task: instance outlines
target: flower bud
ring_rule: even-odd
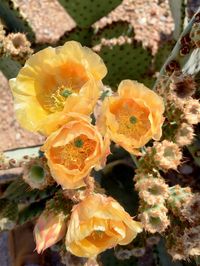
[[[160,233],[165,231],[168,226],[169,226],[170,222],[167,216],[167,209],[163,204],[159,204],[148,208],[139,215],[139,217],[145,230],[151,233],[155,233],[158,232]]]
[[[178,145],[182,147],[182,146],[189,145],[191,144],[194,138],[194,131],[193,126],[186,123],[182,123],[180,127],[177,132],[176,136],[175,137],[175,141]]]
[[[151,175],[150,174],[148,178],[143,178],[137,182],[136,181],[135,189],[139,191],[139,197],[147,203],[147,204],[152,205],[163,203],[168,196],[168,186],[163,179],[159,178],[155,178]]]
[[[178,165],[179,165],[182,158],[182,154],[177,145],[175,143],[165,140],[161,142],[156,142],[154,143],[154,147],[156,151],[154,158],[155,158],[155,161],[157,161],[159,165],[162,170],[175,169],[177,169]]]
[[[199,100],[191,98],[191,99],[186,102],[184,110],[186,121],[187,119],[188,123],[193,125],[194,124],[198,124],[200,121],[200,105]]]
[[[39,218],[35,226],[34,231],[34,235],[36,243],[36,249],[39,254],[49,247],[55,244],[63,238],[66,232],[67,227],[66,222],[66,216],[61,212],[57,214],[53,213],[54,212],[46,213],[48,212],[43,212]]]

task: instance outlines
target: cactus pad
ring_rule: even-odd
[[[40,215],[43,210],[44,210],[45,206],[45,201],[41,201],[39,202],[35,202],[29,205],[20,211],[19,214],[18,223],[20,224],[24,224],[26,222],[31,220]]]
[[[134,33],[133,28],[131,24],[125,21],[119,21],[115,22],[112,22],[114,23],[105,26],[104,28],[97,30],[93,36],[92,40],[92,44],[93,46],[98,44],[101,42],[102,38],[107,39],[117,38],[121,36],[133,37],[134,35]]]
[[[108,69],[108,73],[104,80],[104,83],[112,87],[116,87],[113,89],[116,89],[122,78],[125,79],[134,79],[142,82],[146,72],[149,70],[151,64],[152,58],[151,54],[148,50],[143,48],[141,44],[134,41],[134,43],[130,44],[116,45],[112,47],[104,46],[103,45],[99,53],[103,59]]]
[[[10,32],[20,32],[25,33],[27,34],[27,38],[31,41],[34,41],[35,39],[35,35],[33,31],[26,20],[23,18],[18,9],[15,8],[14,5],[13,1],[3,0],[1,0],[0,3],[0,18],[4,21]]]
[[[79,26],[84,27],[90,26],[92,24],[107,14],[120,4],[121,4],[122,0],[83,0],[59,0],[59,1],[67,11],[74,19]]]
[[[21,67],[21,64],[19,62],[12,60],[10,57],[6,56],[2,56],[4,57],[0,57],[0,69],[3,73],[7,79],[13,78],[16,77]]]
[[[66,41],[70,41],[72,40],[80,42],[83,45],[87,46],[91,46],[91,41],[93,33],[93,29],[91,28],[86,28],[88,29],[77,27],[71,30],[72,31],[67,32],[63,35],[59,41],[59,45],[63,45]]]
[[[17,219],[18,215],[18,210],[17,205],[16,203],[11,201],[7,199],[0,199],[0,219],[4,218],[8,218],[11,221],[15,221]]]

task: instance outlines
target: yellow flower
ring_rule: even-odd
[[[43,212],[40,216],[35,226],[34,231],[34,235],[36,243],[36,249],[39,254],[49,247],[53,245],[59,241],[65,236],[67,227],[66,218],[66,216],[61,212],[57,214],[56,214],[52,212],[49,213]]]
[[[138,153],[137,149],[143,146],[152,138],[158,141],[163,133],[161,129],[164,119],[162,115],[164,111],[164,104],[162,98],[142,84],[135,81],[125,80],[120,83],[118,90],[118,94],[105,98],[97,123],[101,131],[104,135],[106,131],[111,139],[118,144],[131,153]]]
[[[83,179],[88,176],[93,167],[97,169],[101,168],[104,165],[106,156],[109,154],[109,147],[110,143],[108,139],[106,138],[103,139],[100,133],[96,127],[91,124],[88,117],[76,113],[65,114],[65,119],[61,122],[65,121],[64,125],[56,131],[51,134],[46,140],[42,149],[45,153],[47,160],[52,176],[56,181],[59,184],[65,189],[71,189],[78,188],[85,185],[84,181]]]
[[[78,112],[86,114],[90,114],[99,96],[102,85],[101,81],[108,71],[101,58],[90,49],[86,47],[82,47],[78,42],[70,41],[61,46],[56,48],[48,47],[31,56],[19,73],[16,79],[10,79],[10,86],[14,95],[16,115],[21,126],[31,131],[39,131],[45,134],[47,133],[43,131],[43,126],[49,118],[56,120],[60,112]]]
[[[140,223],[133,220],[130,216],[122,207],[119,203],[112,198],[108,197],[99,194],[95,194],[87,197],[80,203],[73,208],[71,217],[69,223],[68,229],[66,237],[66,248],[72,253],[77,256],[84,257],[94,257],[106,249],[114,247],[118,244],[122,245],[126,245],[132,241],[136,237],[137,233],[141,232],[142,228]]]

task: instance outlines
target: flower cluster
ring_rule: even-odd
[[[143,85],[135,81],[127,80],[121,81],[116,93],[107,93],[102,81],[107,72],[106,66],[100,57],[90,49],[74,41],[66,42],[62,47],[53,48],[49,47],[31,56],[20,71],[17,77],[10,80],[10,86],[14,96],[16,115],[21,126],[33,132],[42,133],[46,138],[41,150],[42,158],[34,159],[24,166],[24,179],[32,189],[42,189],[56,182],[65,197],[66,201],[70,199],[78,204],[73,207],[71,215],[63,210],[55,213],[46,209],[40,217],[36,225],[34,232],[37,250],[39,253],[62,239],[66,235],[65,245],[68,251],[77,256],[88,257],[94,257],[101,252],[118,244],[125,245],[131,242],[142,229],[141,223],[134,221],[118,202],[111,198],[94,192],[93,169],[97,171],[105,165],[107,157],[110,153],[110,146],[111,140],[132,154],[140,154],[140,148],[152,139],[159,140],[162,134],[164,103],[161,97]],[[146,181],[146,200],[151,193],[157,195],[157,189],[165,189],[165,185],[158,180],[152,188]]]
[[[51,174],[55,181],[65,189],[75,189],[85,185],[84,180],[90,173],[93,168],[98,169],[102,168],[109,153],[109,148],[111,140],[131,153],[139,154],[139,148],[146,144],[152,138],[158,140],[161,136],[161,128],[163,121],[164,104],[162,98],[155,93],[136,81],[125,80],[120,83],[117,93],[104,98],[96,114],[96,125],[92,124],[90,116],[94,111],[94,107],[102,91],[103,85],[101,80],[107,73],[106,67],[100,57],[90,49],[82,46],[76,42],[72,41],[65,43],[63,47],[53,48],[49,47],[35,54],[27,60],[26,64],[20,71],[16,79],[10,79],[10,86],[14,95],[15,103],[16,115],[21,125],[27,129],[34,131],[42,132],[47,138],[41,150],[47,159],[47,163],[50,169]]]
[[[166,90],[160,88],[159,95],[138,82],[131,80],[122,80],[115,93],[101,82],[107,73],[107,69],[101,58],[92,50],[86,47],[82,47],[78,42],[71,41],[58,48],[48,47],[31,56],[20,71],[16,78],[9,81],[13,93],[17,118],[22,127],[33,132],[39,132],[45,136],[45,141],[41,148],[39,158],[31,159],[24,167],[23,179],[33,189],[43,190],[49,186],[57,186],[62,196],[62,200],[55,198],[48,201],[45,209],[36,222],[34,233],[37,252],[41,252],[62,240],[64,244],[63,261],[73,261],[73,256],[89,258],[85,265],[97,263],[96,256],[107,249],[120,245],[125,246],[132,242],[143,228],[150,233],[163,233],[178,217],[183,223],[191,225],[177,230],[177,236],[181,236],[178,240],[175,234],[167,235],[168,239],[176,239],[177,247],[169,246],[168,249],[174,258],[181,257],[187,258],[192,255],[198,255],[199,249],[198,237],[199,231],[199,214],[195,214],[194,209],[200,206],[199,195],[194,196],[189,188],[169,187],[162,175],[170,169],[176,170],[182,159],[181,147],[191,143],[194,136],[193,125],[200,122],[200,103],[191,97],[197,88],[192,76],[186,75],[172,75],[171,79]],[[111,142],[130,153],[138,168],[134,177],[135,187],[140,199],[139,216],[140,222],[134,220],[114,198],[106,196],[102,190],[95,186],[94,173],[104,167],[110,152]],[[146,248],[133,245],[132,250],[120,247],[115,249],[115,256],[120,259],[126,259],[132,256],[139,257],[144,255]],[[181,248],[184,248],[186,255],[181,256]],[[135,156],[141,156],[137,163]],[[150,147],[144,147],[150,141]],[[152,145],[151,139],[156,140]],[[149,246],[153,245],[149,239]]]
[[[67,250],[79,257],[86,257],[90,258],[94,257],[101,252],[118,244],[125,245],[131,242],[142,229],[141,224],[138,222],[133,220],[127,212],[121,207],[119,203],[112,198],[104,196],[100,194],[91,194],[83,199],[82,201],[73,207],[71,215],[67,223],[68,214],[64,215],[62,211],[48,215],[44,212],[37,221],[34,232],[36,243],[36,248],[39,253],[56,243],[64,237]]]

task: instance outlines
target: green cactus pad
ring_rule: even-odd
[[[143,48],[141,44],[134,41],[134,43],[132,44],[116,45],[112,47],[102,46],[101,50],[99,53],[106,65],[108,69],[108,73],[104,80],[104,83],[114,88],[112,89],[116,90],[118,85],[122,79],[130,79],[137,80],[141,82],[145,78],[145,74],[149,69],[151,65],[152,58],[151,54],[148,50]]]
[[[11,221],[16,221],[16,220],[18,216],[18,208],[16,203],[7,199],[0,199],[0,219],[4,218],[8,218]]]
[[[145,76],[145,77],[146,78],[142,79],[142,83],[149,88],[152,89],[156,79],[150,75],[148,76],[149,75]]]
[[[11,58],[7,56],[2,56],[4,57],[0,57],[0,69],[3,73],[7,79],[13,78],[16,77],[21,67],[22,67],[20,63],[11,59]]]
[[[35,35],[33,31],[26,20],[23,18],[18,9],[15,9],[12,1],[5,0],[1,0],[0,3],[0,17],[6,25],[9,31],[12,32],[19,32],[26,33],[27,37],[30,41],[34,41],[35,39]]]
[[[70,31],[65,33],[61,38],[58,43],[59,45],[63,45],[66,41],[70,41],[72,40],[80,42],[83,45],[87,46],[91,46],[91,41],[93,33],[93,29],[91,28],[86,28],[88,29],[77,27]]]
[[[53,195],[57,190],[57,189],[55,186],[49,187],[43,190],[34,189],[30,189],[32,188],[20,178],[18,178],[10,184],[6,190],[3,195],[4,197],[17,202],[26,202],[31,203],[48,197]]]
[[[79,26],[83,27],[87,27],[91,25],[98,20],[104,16],[105,16],[122,2],[122,0],[59,0],[59,1],[67,11],[74,19]]]
[[[45,200],[39,202],[35,202],[27,206],[19,212],[19,216],[18,221],[19,224],[24,224],[26,222],[31,220],[40,215],[45,208]]]
[[[92,41],[92,45],[94,46],[100,43],[102,38],[107,39],[117,38],[121,36],[133,37],[134,35],[134,33],[133,28],[131,24],[125,21],[118,21],[116,22],[112,22],[114,23],[105,26],[104,28],[97,30],[93,36]]]

